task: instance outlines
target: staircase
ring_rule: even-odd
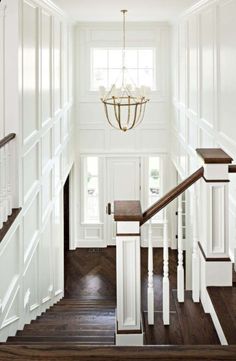
[[[34,343],[47,344],[65,344],[70,345],[74,344],[83,346],[88,345],[100,346],[109,345],[114,345],[115,341],[114,337],[115,327],[115,304],[113,301],[105,300],[100,301],[96,300],[84,301],[64,298],[60,302],[53,306],[30,324],[25,326],[22,331],[18,331],[15,337],[9,337],[7,342],[13,344],[21,344],[25,343],[30,344]]]

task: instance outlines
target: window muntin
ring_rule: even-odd
[[[100,48],[93,48],[91,51],[91,91],[97,91],[100,86],[104,86],[108,89],[115,83],[118,78],[122,68],[122,48],[112,48],[108,49]],[[153,90],[156,90],[155,79],[155,48],[139,48],[137,49],[126,49],[126,66],[133,82],[138,86],[144,85],[149,87]],[[118,84],[119,87],[122,84]]]
[[[98,223],[100,215],[99,214],[99,162],[98,157],[86,157],[84,167],[85,165],[84,190],[84,221],[88,223]]]

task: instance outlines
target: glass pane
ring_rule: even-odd
[[[138,64],[138,54],[137,50],[126,50],[126,57],[125,64],[127,68],[137,68]]]
[[[101,86],[103,86],[107,88],[108,79],[107,78],[107,70],[105,69],[94,69],[93,78],[93,89],[97,89]]]
[[[93,68],[107,68],[108,66],[108,51],[105,49],[93,49]]]
[[[149,205],[151,205],[156,202],[157,202],[160,197],[160,172],[159,174],[160,168],[160,161],[159,157],[149,157],[149,187],[148,191]],[[153,217],[153,221],[157,221],[162,219],[163,215],[161,211],[155,216]]]
[[[128,73],[129,77],[127,77],[127,83],[130,83],[132,85],[138,85],[138,70],[136,69],[128,69]]]
[[[139,50],[138,52],[139,68],[153,68],[153,50],[149,49],[151,50]]]
[[[87,179],[85,179],[86,184],[85,205],[85,220],[88,222],[98,222],[99,220],[99,190],[98,169],[98,158],[96,157],[89,157],[87,158],[86,167],[87,167],[86,172]]]
[[[152,200],[155,198],[159,197],[160,189],[160,183],[159,164],[159,158],[157,157],[150,157],[149,160],[149,196]]]
[[[122,77],[121,70],[119,69],[109,69],[109,76],[108,85],[109,89],[113,84],[117,83],[116,84],[117,87],[121,86],[122,82]]]
[[[153,70],[151,69],[139,69],[139,85],[143,85],[148,86],[152,88],[153,88]]]
[[[121,49],[116,49],[118,50],[109,50],[109,68],[114,68],[121,69],[122,67],[122,53]]]

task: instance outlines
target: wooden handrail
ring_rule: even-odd
[[[236,173],[236,165],[229,165],[229,173]]]
[[[172,201],[185,191],[193,184],[198,180],[203,177],[204,172],[204,168],[202,167],[174,188],[159,200],[147,209],[143,214],[143,219],[144,220],[140,221],[140,225],[142,225],[155,215]]]
[[[15,133],[11,133],[9,134],[2,139],[0,141],[0,148],[2,148],[4,146],[16,137],[16,134]]]

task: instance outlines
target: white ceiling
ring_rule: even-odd
[[[68,14],[71,19],[84,22],[97,21],[121,21],[120,9],[125,9],[129,10],[128,14],[127,21],[174,21],[183,11],[200,1],[198,0],[118,0],[53,0],[53,2]]]

